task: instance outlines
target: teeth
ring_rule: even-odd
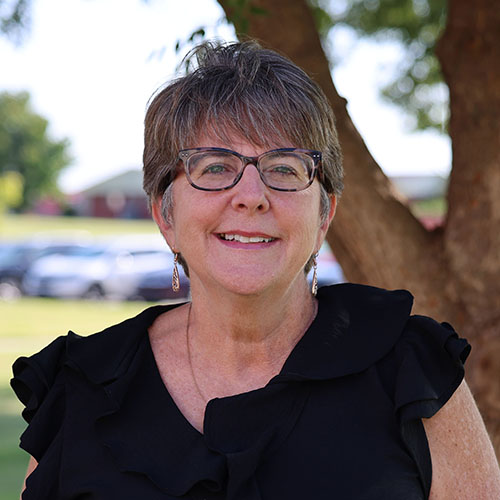
[[[248,237],[236,234],[227,234],[221,233],[220,236],[223,239],[228,241],[232,241],[234,240],[243,243],[251,243],[270,242],[274,240],[274,238],[254,237]]]

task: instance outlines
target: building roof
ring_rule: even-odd
[[[142,188],[142,171],[138,169],[130,169],[99,182],[81,191],[80,194],[90,197],[95,196],[106,196],[112,193],[120,193],[126,196],[132,197],[145,196],[145,194]]]

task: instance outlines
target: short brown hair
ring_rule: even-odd
[[[342,158],[332,111],[329,102],[321,89],[307,74],[288,59],[270,50],[265,49],[253,40],[244,42],[225,44],[206,42],[193,49],[185,59],[187,68],[196,60],[196,66],[184,76],[168,84],[157,93],[149,104],[145,120],[145,141],[143,157],[144,187],[150,202],[162,196],[177,174],[178,154],[181,149],[197,146],[193,141],[202,134],[216,137],[225,142],[229,142],[228,136],[234,134],[247,138],[252,143],[259,146],[276,146],[291,142],[293,146],[322,151],[322,157],[320,182],[327,194],[341,195],[343,187]]]

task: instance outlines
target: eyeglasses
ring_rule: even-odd
[[[252,164],[256,167],[263,182],[269,188],[280,191],[301,191],[311,185],[318,170],[321,157],[321,153],[317,151],[292,148],[284,148],[272,150],[255,157],[247,157],[229,149],[210,147],[187,149],[179,151],[179,159],[183,161],[187,178],[189,182],[194,188],[206,191],[218,191],[230,189],[239,182],[247,165]]]

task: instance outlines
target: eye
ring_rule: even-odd
[[[206,177],[210,177],[233,176],[237,175],[240,163],[239,159],[228,155],[207,153],[203,153],[198,155],[193,155],[189,164],[189,171],[191,176],[195,178]]]
[[[289,186],[293,183],[308,183],[309,171],[307,166],[310,158],[305,156],[300,153],[292,152],[270,152],[270,154],[263,157],[261,163],[262,170],[268,181],[272,184],[283,187]]]
[[[274,174],[278,175],[278,174],[286,176],[296,176],[297,172],[294,167],[285,164],[281,164],[279,165],[274,165],[266,170],[266,172],[274,175]]]
[[[220,163],[216,163],[204,167],[203,172],[202,170],[202,175],[207,174],[223,174],[231,171],[230,167],[224,164]]]
[[[288,162],[277,162],[279,161],[267,165],[263,168],[263,172],[266,177],[271,178],[282,179],[286,178],[290,179],[299,176],[299,172],[296,167],[296,166]]]

